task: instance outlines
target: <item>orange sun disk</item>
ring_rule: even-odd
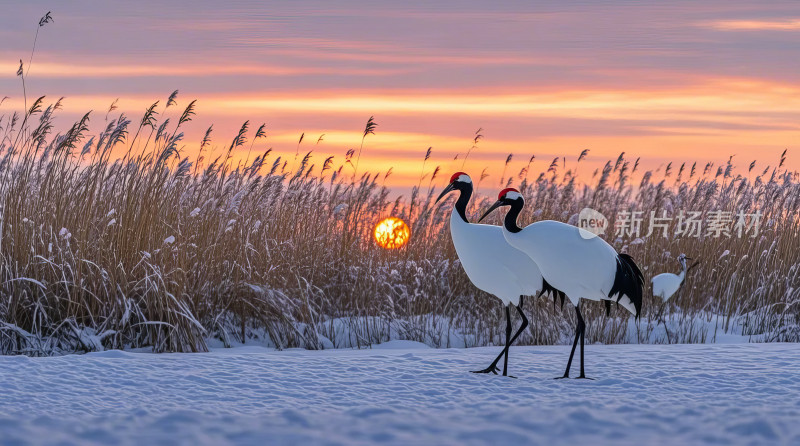
[[[374,238],[378,245],[386,249],[396,249],[405,245],[408,241],[410,237],[410,227],[402,220],[395,217],[388,217],[379,222],[375,227],[374,232]]]

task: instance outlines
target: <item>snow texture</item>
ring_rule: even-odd
[[[599,444],[800,444],[800,347],[790,344],[687,345],[590,345],[586,347],[587,374],[597,380],[552,380],[563,372],[569,350],[567,346],[512,347],[510,372],[519,379],[468,373],[485,367],[498,352],[498,348],[432,349],[413,341],[394,341],[365,350],[279,351],[254,346],[215,350],[207,354],[156,354],[115,351],[46,358],[0,357],[0,443],[6,445],[47,444],[328,444],[562,444],[566,445]]]

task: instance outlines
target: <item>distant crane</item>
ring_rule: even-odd
[[[524,228],[517,227],[517,219],[524,206],[524,199],[517,189],[508,188],[501,191],[495,204],[482,216],[481,220],[498,207],[511,206],[504,220],[503,233],[508,243],[526,254],[538,265],[545,280],[554,287],[564,292],[576,308],[577,324],[574,342],[563,378],[568,378],[577,343],[580,338],[581,352],[580,378],[586,378],[584,370],[584,346],[585,324],[580,309],[580,298],[598,301],[603,300],[614,300],[639,318],[642,302],[643,275],[631,257],[625,254],[619,254],[604,240],[574,226],[550,220],[536,222]]]
[[[653,295],[661,298],[662,302],[655,320],[663,323],[668,343],[671,343],[670,335],[666,321],[661,318],[667,301],[682,287],[685,282],[686,274],[700,263],[699,261],[695,263],[687,268],[686,260],[693,260],[682,253],[676,258],[681,266],[681,270],[680,274],[664,273],[657,275],[651,279]]]
[[[450,229],[452,240],[461,264],[472,283],[478,288],[499,298],[505,306],[506,318],[506,346],[488,368],[473,373],[497,373],[497,363],[505,356],[503,376],[507,376],[509,348],[528,325],[528,320],[522,310],[523,296],[541,294],[548,292],[563,299],[564,294],[553,288],[544,280],[538,267],[530,257],[509,245],[503,235],[502,229],[498,226],[469,223],[466,214],[466,210],[473,191],[472,179],[465,172],[458,172],[451,176],[449,184],[437,198],[437,202],[452,191],[459,191],[459,196],[453,208],[450,219]],[[522,320],[522,324],[513,336],[509,309],[514,304]]]
[[[699,264],[699,262],[694,263],[692,266],[687,268],[686,260],[693,260],[682,253],[677,258],[678,261],[681,267],[681,271],[678,275],[671,273],[665,273],[659,274],[652,278],[653,295],[659,297],[665,302],[675,294],[682,286],[685,282],[685,279],[687,272]]]

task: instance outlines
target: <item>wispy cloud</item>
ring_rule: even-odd
[[[35,69],[36,77],[53,78],[131,78],[152,76],[165,77],[183,77],[248,76],[289,76],[331,74],[357,76],[374,76],[397,75],[412,72],[411,68],[406,67],[386,68],[368,68],[316,66],[266,65],[181,64],[177,65],[113,64],[37,62]],[[13,64],[0,62],[0,78],[5,77],[9,78],[14,77],[11,68]]]
[[[558,66],[576,62],[570,58],[553,55],[534,54],[524,51],[497,50],[485,51],[444,50],[433,48],[422,48],[392,43],[382,43],[298,37],[290,39],[282,38],[250,37],[235,38],[233,42],[263,54],[302,58],[310,60],[330,60],[387,64],[433,64],[437,66],[455,65],[460,66],[488,66],[495,65],[522,66],[527,65]]]
[[[211,98],[217,111],[223,113],[259,112],[267,110],[280,110],[292,113],[365,113],[422,114],[456,116],[495,116],[500,115],[537,117],[599,117],[623,119],[649,117],[660,119],[686,118],[696,113],[709,113],[735,110],[800,111],[800,86],[747,79],[707,79],[692,86],[654,90],[564,88],[557,91],[541,90],[522,90],[518,87],[494,90],[486,93],[464,92],[427,92],[410,90],[381,93],[352,91],[333,92],[315,91],[289,95],[269,95],[249,94],[245,97],[228,95]]]
[[[699,23],[701,27],[709,28],[726,31],[800,31],[800,19],[783,19],[781,20],[722,20],[703,22]]]

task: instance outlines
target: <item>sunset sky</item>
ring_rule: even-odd
[[[351,2],[263,1],[177,1],[163,2],[53,1],[1,2],[0,10],[0,97],[10,96],[0,107],[0,115],[22,109],[22,87],[16,72],[21,58],[27,66],[39,17],[49,10],[55,20],[41,29],[26,85],[29,97],[66,98],[60,122],[64,127],[79,114],[93,109],[92,129],[99,132],[109,105],[119,97],[118,110],[137,120],[148,105],[179,89],[179,108],[197,98],[197,116],[187,127],[184,154],[196,154],[204,129],[214,124],[213,142],[220,147],[229,143],[244,120],[267,125],[268,137],[255,143],[259,150],[272,146],[277,154],[294,154],[300,133],[307,134],[300,151],[313,150],[318,158],[333,154],[340,163],[347,149],[358,146],[365,122],[373,114],[379,126],[367,140],[360,166],[376,172],[394,168],[390,183],[401,190],[418,181],[426,148],[434,148],[425,170],[441,165],[443,179],[462,164],[452,158],[470,148],[475,131],[482,127],[484,138],[463,169],[475,176],[486,166],[496,182],[509,152],[514,155],[509,171],[518,171],[535,154],[534,171],[546,170],[553,158],[566,156],[569,169],[583,149],[591,150],[585,174],[624,151],[630,159],[641,157],[644,168],[655,169],[669,162],[725,162],[731,154],[741,170],[755,160],[762,169],[777,162],[783,149],[789,149],[788,166],[800,169],[797,145],[800,133],[800,3],[743,1],[481,2],[473,1]],[[166,114],[175,120],[180,111],[177,107]]]

